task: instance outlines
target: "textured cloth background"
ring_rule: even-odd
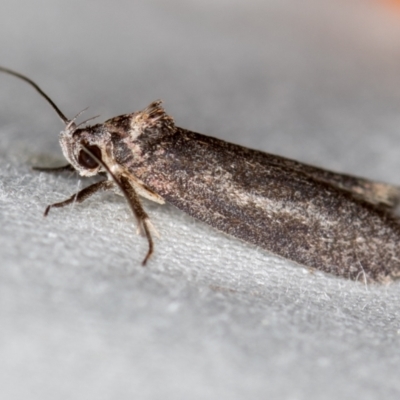
[[[146,252],[146,241],[135,233],[135,224],[124,199],[111,193],[98,195],[81,205],[52,211],[46,220],[42,216],[46,205],[64,199],[88,183],[70,174],[50,175],[31,171],[31,165],[56,166],[64,163],[56,136],[63,126],[51,108],[26,84],[2,73],[0,81],[0,399],[8,399],[294,399],[399,399],[400,390],[400,282],[385,288],[350,282],[307,270],[216,232],[171,207],[143,202],[163,239],[156,241],[156,253],[146,269],[139,265]],[[291,0],[107,1],[45,0],[32,2],[3,0],[0,9],[0,64],[17,70],[37,81],[69,118],[88,105],[84,118],[101,113],[101,120],[142,108],[161,97],[177,125],[251,147],[337,170],[400,184],[400,11],[388,8],[387,2],[346,0]]]

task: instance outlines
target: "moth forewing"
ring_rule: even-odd
[[[82,176],[106,174],[108,179],[95,183],[64,201],[46,207],[45,216],[52,207],[62,207],[75,201],[81,202],[98,191],[118,188],[125,197],[138,222],[138,227],[147,237],[149,248],[144,265],[153,252],[152,225],[140,202],[139,195],[161,204],[166,201],[199,220],[227,234],[261,247],[268,251],[306,266],[347,278],[372,282],[388,282],[400,276],[400,223],[394,212],[400,198],[400,189],[396,186],[324,170],[281,157],[249,149],[177,127],[171,117],[166,114],[158,100],[141,111],[112,118],[103,123],[81,128],[75,124],[75,118],[69,121],[49,97],[31,79],[1,66],[1,71],[19,78],[33,86],[51,105],[66,126],[60,135],[61,148],[70,165],[57,170],[74,168]]]
[[[337,174],[325,173],[321,170],[268,154],[248,149],[197,133],[178,128],[171,135],[171,129],[154,131],[150,128],[134,138],[130,146],[138,154],[129,165],[130,172],[167,201],[196,218],[228,234],[259,246],[273,253],[311,267],[356,280],[363,274],[367,280],[385,282],[398,277],[400,268],[398,244],[400,240],[400,225],[396,219],[380,206],[382,194],[378,192],[375,198],[373,188],[381,188],[380,184],[360,179],[343,176],[342,182]],[[127,147],[126,142],[117,143],[118,154],[123,154]],[[392,189],[393,193],[398,193],[398,188],[385,185],[385,189]],[[369,189],[362,192],[361,187]],[[387,209],[392,205],[388,201]]]

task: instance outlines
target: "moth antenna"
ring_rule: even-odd
[[[32,86],[42,97],[44,97],[56,112],[62,121],[67,125],[71,122],[61,111],[51,99],[37,84],[27,77],[19,73],[9,69],[0,66],[0,71],[16,77],[26,82]]]

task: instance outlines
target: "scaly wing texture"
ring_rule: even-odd
[[[199,134],[178,128],[174,135],[169,135],[156,142],[141,142],[143,152],[146,156],[139,165],[133,165],[131,171],[150,188],[181,210],[223,232],[259,246],[276,254],[304,265],[349,278],[384,282],[397,277],[400,267],[400,252],[397,248],[400,240],[400,228],[395,219],[381,209],[361,198],[377,200],[377,196],[360,194],[359,198],[322,178],[325,171],[306,166],[267,154],[247,149]],[[339,175],[326,172],[328,177],[337,179]]]

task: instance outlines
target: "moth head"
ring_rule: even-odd
[[[105,151],[105,146],[107,133],[100,124],[83,128],[77,128],[73,122],[69,122],[60,134],[60,143],[62,151],[65,157],[74,168],[83,176],[93,176],[101,172],[103,163],[106,156]]]

